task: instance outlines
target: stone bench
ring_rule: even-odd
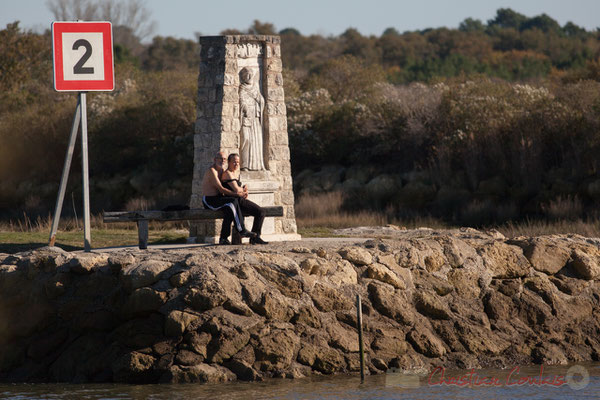
[[[148,239],[148,222],[152,220],[161,222],[172,221],[197,220],[209,220],[222,219],[225,215],[220,211],[215,211],[207,209],[188,209],[190,210],[167,211],[150,210],[144,211],[109,211],[103,213],[103,220],[105,223],[128,222],[136,222],[138,227],[139,249],[147,249]],[[266,217],[283,217],[283,206],[269,206],[267,207],[262,207],[266,213]],[[241,244],[241,238],[236,230],[233,228],[232,244]]]

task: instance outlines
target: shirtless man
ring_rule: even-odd
[[[238,192],[243,191],[246,195],[239,198],[238,202],[243,215],[250,215],[254,217],[254,221],[251,231],[257,234],[256,238],[250,238],[250,244],[269,244],[260,237],[262,227],[265,217],[265,213],[264,209],[255,203],[247,199],[247,191],[248,193],[247,185],[242,185],[240,178],[240,158],[238,154],[233,153],[228,156],[227,168],[223,173],[221,177],[222,183],[225,188]]]
[[[247,192],[242,189],[234,191],[224,187],[218,178],[225,168],[227,158],[223,152],[219,152],[214,157],[213,164],[205,174],[202,181],[203,204],[205,208],[213,210],[223,210],[225,214],[220,235],[219,244],[231,244],[228,239],[231,223],[234,222],[235,229],[239,232],[241,237],[255,238],[256,234],[247,230],[244,226],[243,218],[237,198],[243,198],[247,197]]]

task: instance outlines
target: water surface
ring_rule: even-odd
[[[391,372],[387,374],[367,376],[363,384],[358,376],[317,377],[292,380],[272,379],[262,382],[234,382],[223,384],[136,385],[116,384],[0,384],[0,398],[13,400],[46,399],[68,400],[73,399],[115,400],[120,399],[220,399],[224,400],[279,399],[382,399],[469,399],[600,399],[600,363],[582,363],[577,365],[559,366],[512,367],[504,369],[466,370],[446,370],[438,369],[422,375],[408,375]]]

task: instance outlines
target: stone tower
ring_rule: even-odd
[[[227,154],[240,153],[242,166],[241,181],[249,186],[249,199],[262,206],[281,205],[284,209],[284,217],[267,217],[263,225],[262,236],[267,241],[300,239],[296,228],[287,127],[286,110],[283,85],[280,40],[278,36],[253,35],[201,36],[200,68],[198,83],[198,101],[194,143],[194,166],[190,208],[202,208],[201,182],[203,175],[212,163],[215,153],[223,149]],[[197,242],[215,243],[221,227],[221,220],[204,222],[194,222],[190,227],[190,236],[195,237]],[[246,226],[251,227],[252,217],[246,217]]]

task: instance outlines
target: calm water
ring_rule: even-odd
[[[391,373],[385,375],[367,376],[364,384],[360,384],[360,378],[356,376],[323,377],[292,380],[273,379],[266,382],[259,382],[200,385],[193,384],[179,385],[138,385],[108,384],[89,385],[53,384],[0,384],[0,398],[5,399],[167,399],[222,399],[226,400],[279,399],[468,399],[600,399],[600,363],[574,366],[545,367],[541,372],[540,367],[524,367],[501,370],[488,369],[475,371],[463,370],[443,371],[439,369],[432,373],[420,376]]]

